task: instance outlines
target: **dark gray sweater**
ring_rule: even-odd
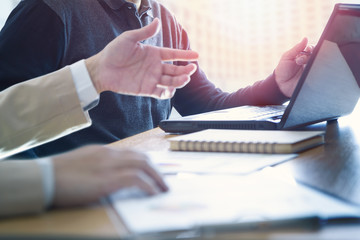
[[[153,0],[144,0],[138,14],[134,5],[123,0],[25,0],[20,3],[11,14],[0,34],[0,90],[22,81],[54,71],[79,60],[92,56],[100,51],[112,40],[124,31],[139,28],[148,24],[156,17],[160,18],[162,23],[162,32],[143,43],[147,44],[182,49],[190,49],[190,44],[186,32],[166,8]],[[110,143],[158,126],[160,121],[169,117],[170,111],[173,106],[183,115],[193,114],[218,109],[243,105],[279,104],[286,100],[279,90],[272,75],[267,79],[256,83],[252,86],[242,89],[230,94],[217,89],[207,78],[199,67],[197,71],[193,76],[190,83],[182,89],[177,91],[172,100],[158,100],[146,97],[136,97],[107,92],[101,94],[99,105],[90,111],[90,115],[93,122],[92,126],[27,152],[27,157],[40,157],[69,150],[89,143]],[[173,64],[186,64],[178,62]]]

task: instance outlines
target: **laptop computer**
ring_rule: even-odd
[[[308,62],[289,102],[285,105],[256,107],[257,106],[244,106],[220,110],[173,119],[164,120],[160,122],[160,128],[167,132],[178,133],[184,133],[197,131],[205,129],[250,129],[259,130],[292,129],[320,122],[339,118],[352,112],[358,101],[360,94],[360,4],[336,4],[328,22]]]

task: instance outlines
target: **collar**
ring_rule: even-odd
[[[126,2],[125,0],[104,0],[104,1],[108,6],[114,10],[117,10],[121,8]]]
[[[149,0],[142,0],[142,2],[139,10],[140,14],[141,15],[146,12],[150,17],[154,18],[153,10],[151,1]],[[120,9],[125,3],[128,3],[124,0],[104,0],[104,1],[111,9],[116,10]]]

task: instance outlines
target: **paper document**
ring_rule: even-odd
[[[155,166],[157,166],[160,171],[165,174],[173,174],[181,172],[186,173],[211,174],[237,174],[241,175],[250,173],[268,166],[272,166],[291,159],[297,156],[296,154],[249,154],[239,153],[197,152],[184,152],[164,151],[147,152]]]
[[[141,234],[168,231],[189,229],[199,226],[217,224],[245,223],[251,221],[269,221],[287,218],[302,218],[308,216],[317,216],[327,218],[332,216],[355,215],[360,216],[360,209],[324,194],[303,186],[278,180],[274,178],[264,177],[258,173],[245,176],[233,176],[208,175],[202,176],[191,174],[181,174],[174,176],[167,176],[166,180],[171,190],[167,193],[155,196],[131,199],[117,199],[116,194],[110,197],[116,210],[132,233]]]

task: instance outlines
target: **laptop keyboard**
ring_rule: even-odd
[[[194,118],[200,120],[220,120],[218,119],[227,120],[252,120],[269,119],[276,120],[281,118],[287,106],[285,105],[273,105],[269,106],[265,106],[261,107],[253,106],[245,106],[227,109],[217,111],[199,115]]]
[[[271,118],[272,119],[281,119],[286,107],[281,105],[279,106],[266,106],[262,107],[250,106],[245,106],[240,108],[239,110],[239,114],[238,116],[243,119],[255,119],[253,120],[267,119]]]

